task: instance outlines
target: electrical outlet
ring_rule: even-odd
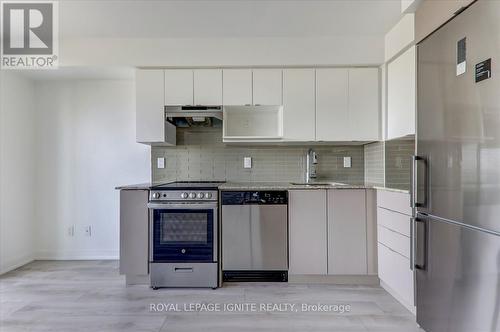
[[[351,158],[349,155],[348,157],[344,157],[343,160],[343,167],[346,168],[351,168],[352,166]]]
[[[70,237],[74,237],[74,225],[72,225],[68,227],[67,230],[67,235]]]
[[[397,168],[401,168],[399,169],[403,168],[403,161],[402,157],[399,157],[399,156],[395,158],[395,167]]]
[[[165,167],[165,159],[164,157],[161,157],[157,158],[157,168],[160,169],[164,169]]]
[[[90,237],[92,236],[92,229],[90,225],[84,227],[84,232],[85,236]]]
[[[245,169],[249,169],[252,168],[252,158],[250,157],[244,157],[244,167]]]

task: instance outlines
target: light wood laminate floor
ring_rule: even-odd
[[[423,332],[416,325],[414,316],[381,288],[372,286],[312,285],[277,283],[247,283],[229,284],[217,290],[205,289],[161,289],[155,291],[145,286],[124,286],[124,277],[118,274],[118,265],[116,261],[36,261],[0,277],[0,332],[21,331],[86,331],[215,331],[219,332],[236,331],[379,331]],[[155,312],[150,310],[150,304],[175,303],[182,309],[184,304],[197,303],[213,304],[252,303],[295,303],[299,309],[302,303],[315,304],[350,304],[350,312],[305,312],[299,311],[273,312],[260,311],[228,312]]]

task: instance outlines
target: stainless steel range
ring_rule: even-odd
[[[222,182],[175,182],[153,187],[150,192],[149,204],[150,214],[150,268],[151,288],[156,289],[162,287],[207,287],[214,288],[218,287],[218,185]]]

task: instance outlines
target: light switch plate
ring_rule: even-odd
[[[343,164],[344,168],[351,168],[352,164],[351,163],[351,157],[344,157],[343,160]]]
[[[252,168],[252,158],[250,157],[244,157],[244,168],[248,169]]]
[[[164,169],[165,167],[165,159],[164,157],[161,157],[157,158],[157,168],[160,169]]]

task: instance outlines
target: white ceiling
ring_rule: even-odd
[[[383,61],[383,47],[384,35],[401,17],[401,0],[268,0],[187,0],[181,1],[141,0],[59,0],[59,7],[61,59],[64,60],[59,70],[27,71],[24,75],[36,80],[67,79],[130,79],[134,77],[133,66],[239,65],[362,64],[376,64]]]
[[[248,0],[223,1],[219,0],[151,1],[127,0],[123,1],[103,0],[61,0],[60,5],[60,34],[62,38],[217,38],[290,37],[296,38],[310,37],[372,35],[384,35],[399,20],[401,4],[399,0],[332,0],[328,1]]]

